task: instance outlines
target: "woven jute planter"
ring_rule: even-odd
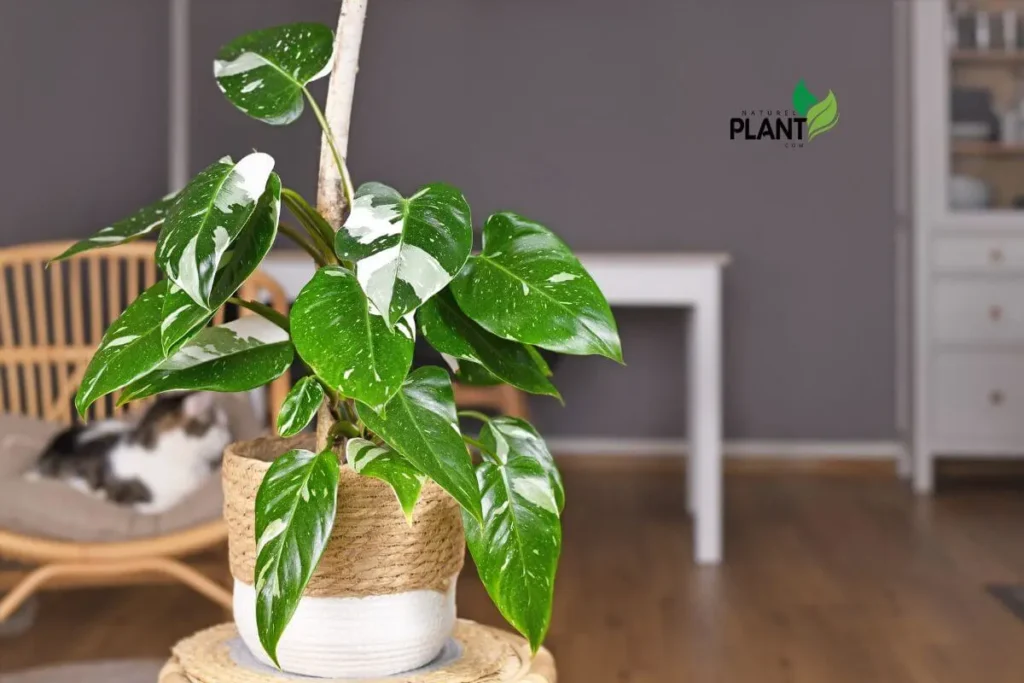
[[[408,525],[393,491],[384,482],[357,474],[347,465],[341,466],[337,515],[330,541],[296,611],[280,639],[277,652],[282,669],[290,673],[332,678],[385,676],[422,667],[436,657],[452,635],[455,624],[455,585],[464,560],[464,538],[459,505],[435,483],[428,481],[415,508],[412,525]],[[289,439],[265,438],[233,444],[226,449],[223,467],[225,514],[229,535],[230,568],[234,578],[234,618],[241,637],[254,656],[265,663],[270,661],[259,642],[255,618],[254,568],[256,557],[255,520],[255,494],[273,459],[292,448],[315,448],[312,434]]]

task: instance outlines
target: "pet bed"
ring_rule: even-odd
[[[155,282],[158,276],[153,259],[154,243],[138,242],[87,252],[47,268],[46,262],[73,244],[52,242],[0,249],[0,411],[0,555],[35,568],[28,570],[0,570],[0,608],[0,622],[12,615],[22,602],[39,589],[132,583],[169,578],[183,582],[228,609],[231,592],[194,567],[178,559],[222,544],[226,540],[217,477],[190,499],[161,515],[145,516],[81,494],[57,482],[22,482],[21,475],[56,429],[73,421],[72,397],[103,331],[137,295]],[[258,270],[240,289],[240,297],[257,300],[286,313],[288,304],[280,285]],[[90,419],[137,413],[146,403],[117,408],[114,396],[98,401],[90,410]],[[272,421],[289,387],[287,376],[271,384],[264,400]],[[248,425],[237,424],[235,438],[247,438],[259,429],[250,413]],[[242,420],[234,399],[224,398],[235,421]],[[213,323],[224,322],[227,312],[221,308]]]

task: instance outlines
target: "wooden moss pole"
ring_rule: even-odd
[[[347,157],[350,124],[358,62],[368,0],[343,0],[341,8],[335,38],[335,59],[330,79],[326,107],[324,115],[333,134],[336,149],[343,158]],[[322,139],[318,184],[317,208],[336,231],[341,225],[346,207],[340,171],[337,167],[325,133]]]

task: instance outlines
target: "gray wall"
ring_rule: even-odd
[[[463,187],[480,222],[490,211],[509,207],[547,223],[579,251],[725,250],[735,257],[726,281],[726,430],[729,437],[886,439],[894,435],[891,28],[889,2],[717,0],[712,1],[526,0],[381,0],[371,3],[354,115],[349,163],[357,180],[379,179],[406,191],[440,178]],[[537,423],[550,434],[674,437],[683,434],[682,318],[667,311],[618,311],[628,368],[598,359],[566,359],[557,372],[568,406],[536,400]],[[302,19],[335,23],[337,0],[193,1],[192,165],[196,171],[225,153],[242,154],[255,147],[275,155],[285,182],[313,196],[318,152],[316,123],[308,116],[291,128],[276,129],[248,120],[223,100],[210,77],[210,63],[219,45],[245,30]],[[131,53],[131,63],[114,66],[131,85],[113,89],[97,68],[75,79],[78,90],[100,89],[74,131],[114,169],[130,169],[131,188],[90,180],[54,216],[94,212],[52,234],[79,234],[135,202],[164,176],[163,130],[138,124],[149,103],[163,111],[164,36],[103,43],[89,35],[78,49],[94,59]],[[775,143],[729,141],[728,120],[744,108],[785,108],[800,77],[819,95],[833,88],[841,106],[840,126],[801,150],[788,151]],[[33,111],[48,99],[26,101],[25,157],[50,147]],[[8,165],[6,189],[33,185]],[[149,28],[153,13],[137,10],[131,20]],[[126,8],[149,3],[104,1],[90,6]],[[50,180],[45,193],[77,182]],[[112,30],[96,26],[97,35],[114,37]],[[18,240],[38,234],[19,228]],[[5,0],[4,8],[30,4]],[[140,98],[136,86],[154,91]]]
[[[0,108],[0,200],[4,210],[0,233],[0,245],[82,236],[167,192],[167,100],[168,38],[166,29],[167,7],[163,2],[130,0],[0,0],[0,63],[4,64],[3,104]]]

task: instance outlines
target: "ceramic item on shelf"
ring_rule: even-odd
[[[979,178],[961,174],[957,174],[950,177],[949,189],[950,207],[955,210],[975,210],[987,208],[990,204],[991,198],[991,190],[988,184]]]

